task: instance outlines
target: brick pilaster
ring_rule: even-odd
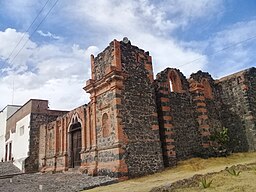
[[[174,165],[176,165],[176,150],[175,152],[174,130],[171,113],[170,100],[169,95],[168,97],[169,92],[167,89],[168,85],[169,87],[169,82],[159,82],[159,94],[157,102],[158,108],[159,120],[160,132],[160,136],[162,144],[164,163],[166,167]]]
[[[201,143],[203,148],[205,149],[209,148],[210,144],[209,135],[210,137],[210,131],[209,129],[210,127],[208,123],[208,118],[206,104],[204,94],[204,88],[202,84],[197,82],[192,82],[190,85],[190,91],[193,95],[193,100],[196,106],[197,115],[197,119],[201,136]]]

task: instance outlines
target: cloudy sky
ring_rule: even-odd
[[[71,109],[88,102],[88,96],[82,89],[86,80],[90,78],[90,63],[89,58],[90,54],[96,54],[103,50],[113,39],[121,40],[126,35],[134,44],[152,54],[155,74],[168,67],[178,67],[188,78],[191,73],[201,70],[210,72],[215,79],[243,69],[256,66],[256,0],[146,0],[58,0],[0,0],[0,110],[8,104],[23,104],[31,98],[49,99],[51,109]]]

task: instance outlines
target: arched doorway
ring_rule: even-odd
[[[70,149],[70,156],[69,167],[72,168],[79,167],[81,164],[81,159],[80,155],[81,147],[81,123],[76,121],[75,122],[71,124],[70,129],[70,133],[69,131],[70,137],[70,145],[69,143]]]

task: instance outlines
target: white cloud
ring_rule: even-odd
[[[99,49],[95,46],[90,46],[86,50],[81,48],[75,44],[71,46],[63,44],[50,44],[38,45],[29,39],[29,49],[23,49],[14,62],[11,69],[7,71],[7,75],[3,76],[0,81],[0,90],[6,93],[4,97],[1,97],[0,106],[4,107],[6,105],[11,103],[13,82],[14,80],[14,92],[15,104],[23,104],[28,100],[32,98],[38,98],[51,100],[50,101],[52,108],[67,109],[73,108],[85,103],[88,101],[88,97],[82,88],[84,86],[85,80],[89,78],[90,64],[90,54],[96,54]],[[16,31],[13,29],[8,29],[0,33],[0,39],[9,39],[10,41],[6,40],[3,44],[0,44],[0,55],[2,60],[5,60],[8,56],[9,52],[4,49],[10,47],[9,44],[14,45],[12,39],[18,39],[25,34]],[[26,39],[30,37],[25,33]],[[22,65],[18,62],[22,61]]]
[[[221,16],[225,11],[222,0],[196,0],[192,1],[182,0],[168,0],[164,1],[144,0],[132,0],[128,1],[110,0],[86,1],[78,0],[71,3],[64,0],[56,10],[54,20],[67,21],[70,26],[66,28],[74,32],[74,36],[80,33],[87,40],[86,32],[93,34],[88,41],[93,42],[97,46],[92,46],[86,42],[76,42],[76,44],[68,42],[68,38],[61,33],[57,33],[63,38],[58,43],[47,43],[40,45],[34,41],[29,40],[29,34],[19,32],[14,29],[8,29],[0,32],[0,60],[7,59],[12,50],[21,37],[25,36],[23,41],[29,41],[14,62],[8,64],[7,76],[0,80],[0,89],[8,94],[1,97],[0,106],[9,103],[12,90],[13,71],[15,71],[15,102],[22,104],[32,97],[49,99],[52,108],[73,108],[85,102],[85,96],[82,88],[85,82],[90,76],[90,53],[99,53],[99,47],[102,51],[112,39],[120,40],[126,35],[134,45],[149,51],[153,58],[155,74],[163,70],[167,67],[179,67],[184,74],[188,75],[200,69],[209,71],[216,77],[222,76],[244,68],[256,58],[254,51],[256,46],[253,40],[211,56],[211,54],[229,45],[255,35],[256,27],[256,20],[240,22],[227,27],[223,30],[211,35],[209,39],[201,41],[182,42],[172,36],[178,29],[187,30],[195,23],[201,20],[209,21]],[[57,39],[60,37],[49,32],[37,31],[40,35]],[[33,4],[32,0],[26,0],[27,5]],[[29,17],[32,15],[28,6],[27,8]],[[13,12],[18,13],[21,11],[13,8]],[[22,1],[18,0],[19,5],[24,5]],[[35,5],[39,8],[43,3]],[[188,63],[199,58],[196,62]],[[81,44],[88,49],[81,48]],[[7,70],[6,66],[0,70]],[[21,48],[22,43],[17,49]],[[75,26],[71,25],[76,22]],[[79,36],[77,39],[83,38]]]
[[[172,0],[154,3],[154,2],[147,0],[133,0],[129,1],[105,0],[94,1],[90,0],[85,3],[81,0],[79,0],[74,2],[71,6],[66,6],[65,15],[72,16],[73,19],[81,23],[82,25],[97,29],[96,33],[100,33],[104,41],[97,42],[101,48],[102,47],[106,46],[106,41],[110,41],[115,38],[121,40],[125,35],[129,38],[133,44],[149,51],[153,57],[155,73],[159,72],[167,67],[176,67],[186,63],[199,57],[203,58],[191,65],[185,65],[180,69],[187,75],[200,69],[202,69],[207,62],[207,57],[201,53],[200,49],[193,49],[188,46],[184,47],[183,43],[169,36],[178,28],[183,28],[199,18],[209,17],[217,14],[220,9],[222,9],[222,0],[213,1],[209,0],[204,1],[198,0],[196,1]]]
[[[140,47],[147,47],[151,54],[152,55],[155,74],[163,70],[168,67],[174,68],[178,68],[187,76],[191,74],[191,72],[195,72],[200,69],[202,69],[207,62],[207,57],[199,52],[200,51],[196,52],[194,50],[187,48],[182,47],[179,43],[177,43],[172,39],[167,39],[148,34],[147,35],[143,34],[133,36],[134,42],[134,44],[139,46]],[[188,65],[180,66],[187,63],[199,57],[203,59],[199,60],[192,65]]]
[[[29,40],[29,35],[25,33],[18,32],[14,29],[8,28],[4,31],[0,31],[0,43],[1,41],[0,48],[0,58],[3,60],[8,60],[7,63],[9,66],[9,68],[17,69],[26,68],[26,64],[28,61],[30,56],[37,45],[33,42]],[[22,51],[19,50],[23,49],[22,50]]]
[[[90,0],[86,1],[78,0],[71,3],[70,5],[70,1],[62,1],[55,13],[60,15],[56,15],[52,19],[61,22],[65,19],[71,26],[67,28],[82,35],[84,31],[92,31],[94,39],[89,41],[95,42],[97,46],[88,46],[87,50],[80,48],[79,44],[67,43],[67,39],[65,36],[58,44],[47,43],[40,45],[28,39],[29,35],[25,34],[24,41],[29,41],[10,68],[5,77],[0,80],[0,90],[4,90],[6,94],[1,101],[0,105],[4,106],[9,103],[12,91],[12,80],[15,79],[15,103],[22,104],[31,98],[40,98],[49,100],[52,108],[68,109],[76,107],[86,102],[87,97],[82,89],[86,80],[90,78],[90,63],[89,59],[91,53],[97,54],[101,48],[106,47],[111,40],[116,39],[121,40],[125,35],[129,38],[133,44],[149,51],[152,54],[155,73],[159,72],[167,67],[176,67],[202,56],[202,59],[192,65],[188,65],[181,67],[181,71],[187,75],[198,70],[203,68],[207,62],[207,57],[201,53],[201,49],[187,45],[169,36],[177,29],[182,28],[184,29],[199,18],[210,17],[218,12],[216,11],[221,9],[221,0],[199,0],[191,1],[179,0],[155,1],[145,0],[132,0],[128,1],[122,0],[100,0],[96,1]],[[10,52],[20,38],[25,33],[20,33],[13,29],[7,29],[0,33],[0,59],[5,60]],[[31,0],[19,1],[18,4],[26,9],[15,9],[10,7],[6,10],[11,10],[14,15],[26,11],[27,17],[31,19],[34,12],[31,12],[30,7],[24,6],[32,4],[38,8],[42,6],[42,3],[34,5]],[[39,35],[58,39],[59,37],[49,32],[38,31]],[[72,23],[77,23],[76,27],[72,27]]]
[[[61,38],[61,37],[51,33],[49,31],[47,32],[46,33],[40,30],[38,30],[37,33],[44,37],[49,37],[57,40]]]
[[[192,24],[191,22],[195,22],[199,19],[202,18],[206,20],[211,20],[214,16],[214,20],[220,14],[222,14],[223,9],[224,9],[222,0],[213,0],[215,1],[209,0],[195,0],[191,1],[183,0],[170,0],[166,1],[163,1],[163,5],[168,12],[171,18],[173,18],[177,24],[178,25],[182,27],[185,27]]]
[[[178,27],[182,27],[199,18],[206,18],[215,17],[223,8],[222,6],[223,0],[197,0],[193,1],[181,0],[170,0],[153,2],[149,0],[132,0],[128,1],[122,0],[100,0],[96,1],[90,0],[86,1],[86,3],[82,0],[78,0],[69,6],[64,5],[65,14],[76,18],[78,22],[84,22],[87,24],[97,26],[101,28],[105,28],[109,29],[103,33],[120,32],[128,32],[140,33],[142,30],[155,35],[173,31]]]

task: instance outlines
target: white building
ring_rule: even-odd
[[[13,164],[19,168],[20,170],[24,170],[24,163],[26,158],[28,157],[29,151],[30,128],[30,120],[31,114],[29,114],[24,117],[16,122],[15,129],[16,130],[13,134],[10,129],[10,132],[9,130],[10,135],[9,139],[5,142],[5,146],[8,152],[7,157],[8,160],[12,159],[13,160]]]
[[[0,161],[4,161],[8,154],[5,154],[5,141],[6,125],[7,119],[15,113],[21,106],[15,105],[7,105],[4,109],[0,111]]]
[[[38,171],[38,167],[39,137],[39,128],[41,124],[47,123],[54,120],[58,117],[66,113],[66,111],[49,110],[48,105],[48,100],[31,99],[20,107],[14,112],[8,116],[3,125],[5,131],[3,134],[3,141],[1,144],[4,150],[4,161],[13,161],[14,165],[24,172],[34,172]]]

